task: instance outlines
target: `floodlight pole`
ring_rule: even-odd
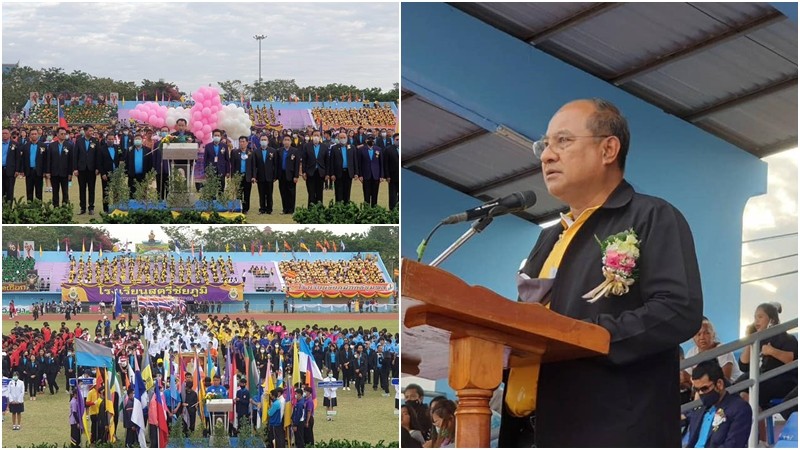
[[[268,36],[264,35],[254,35],[253,38],[258,41],[259,47],[259,79],[258,77],[259,83],[262,81],[261,67],[261,41],[265,39]]]

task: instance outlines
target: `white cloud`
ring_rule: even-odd
[[[399,3],[36,3],[3,3],[3,60],[37,68],[61,67],[68,73],[76,70],[124,81],[156,80],[160,78],[175,82],[182,91],[190,92],[209,83],[237,79],[249,84],[258,78],[258,45],[252,36],[260,33],[269,36],[262,43],[262,79],[295,79],[299,85],[353,84],[360,88],[379,87],[388,91],[399,79]]]

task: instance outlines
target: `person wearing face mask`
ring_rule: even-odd
[[[204,166],[206,170],[213,164],[216,172],[220,179],[220,194],[224,191],[226,178],[230,177],[230,164],[228,147],[227,143],[222,143],[222,132],[219,128],[212,131],[212,142],[206,144],[204,152]]]
[[[239,136],[239,148],[231,151],[231,173],[238,173],[242,175],[241,187],[243,195],[242,202],[242,213],[247,214],[249,210],[252,185],[256,182],[254,175],[254,154],[253,147],[248,143],[250,142],[246,136]]]
[[[98,150],[98,141],[94,135],[94,129],[90,126],[86,126],[80,132],[80,137],[77,138],[75,146],[76,150],[72,153],[73,157],[73,176],[78,179],[79,187],[79,193],[80,215],[86,214],[87,210],[87,190],[88,192],[88,206],[89,216],[94,214],[96,178],[99,173],[97,166]]]
[[[73,353],[71,349],[69,349],[66,354],[63,361],[65,376],[65,384],[67,391],[71,391],[72,389],[69,383],[69,378],[75,378],[77,373],[77,363],[76,358]]]
[[[358,162],[356,166],[359,182],[361,180],[364,197],[364,202],[373,206],[377,205],[380,183],[383,179],[383,150],[379,147],[375,146],[375,138],[371,135],[367,135],[366,144],[359,149]]]
[[[379,148],[384,149],[390,145],[392,145],[391,139],[388,136],[387,130],[382,128],[379,133],[379,136],[375,140],[375,145]]]
[[[324,183],[326,174],[326,164],[325,159],[328,152],[328,146],[321,142],[320,131],[313,131],[311,142],[306,143],[301,154],[302,155],[301,170],[302,176],[306,183],[308,194],[308,205],[309,209],[315,203],[322,203]]]
[[[400,189],[399,180],[400,161],[399,150],[400,143],[399,132],[393,135],[392,143],[384,149],[383,168],[384,175],[388,184],[389,208],[390,210],[395,208],[399,201],[399,193]]]
[[[69,203],[69,183],[72,179],[73,169],[73,158],[72,154],[74,150],[73,144],[67,140],[67,132],[65,128],[59,126],[57,134],[57,139],[48,146],[47,157],[45,163],[45,178],[49,178],[52,184],[53,192],[53,205],[57,207],[61,204],[60,199],[65,203]]]
[[[335,201],[340,202],[349,203],[352,184],[352,180],[356,177],[356,148],[348,143],[346,132],[340,132],[338,135],[337,143],[331,147],[327,164],[329,171],[327,176],[334,184]]]
[[[752,423],[752,410],[749,404],[737,395],[727,393],[725,377],[721,368],[716,358],[698,364],[692,371],[692,384],[697,396],[702,402],[702,406],[688,413],[687,418],[689,422],[688,432],[689,438],[687,448],[738,448],[747,447]]]
[[[300,151],[291,145],[292,139],[287,135],[283,137],[283,145],[278,151],[278,173],[279,187],[282,205],[282,214],[293,214],[295,210],[296,198],[296,185],[299,179],[300,173]]]
[[[134,135],[133,145],[126,153],[126,166],[128,174],[128,182],[131,198],[133,198],[135,191],[135,182],[144,180],[145,176],[152,168],[152,159],[150,154],[151,149],[144,146],[143,137],[140,133]]]
[[[356,390],[359,398],[362,398],[364,394],[364,390],[368,368],[367,359],[363,352],[363,345],[359,344],[351,361],[352,369],[354,376]]]
[[[160,199],[164,200],[166,197],[167,190],[169,183],[170,172],[169,161],[163,158],[163,149],[162,140],[169,135],[169,128],[166,126],[162,126],[157,136],[158,140],[153,143],[154,149],[152,153],[153,161],[153,166],[156,171],[156,184]]]
[[[305,400],[305,415],[306,419],[304,431],[303,430],[305,447],[314,447],[314,417],[315,407],[312,395],[312,388],[309,386],[304,386],[303,393]]]
[[[124,149],[127,149],[132,146],[133,142],[133,137],[128,127],[124,127],[121,134],[117,136],[120,147]]]
[[[19,378],[19,374],[15,371],[12,375],[12,379],[9,383],[8,392],[9,410],[12,415],[12,430],[21,430],[21,415],[24,411],[24,400],[25,388],[23,383]]]
[[[259,147],[254,151],[254,155],[252,183],[257,183],[259,204],[259,214],[271,214],[273,210],[273,192],[274,182],[278,179],[280,159],[277,151],[273,148],[269,147],[269,139],[264,133],[260,138]]]
[[[26,195],[29,202],[36,198],[42,201],[43,181],[43,173],[46,154],[46,146],[42,144],[38,141],[39,135],[39,130],[34,128],[30,133],[30,138],[28,142],[21,146],[21,157],[20,159],[21,169],[26,181]]]

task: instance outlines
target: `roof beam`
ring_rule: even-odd
[[[797,86],[798,80],[796,73],[787,78],[742,94],[735,94],[707,107],[691,112],[680,117],[689,122],[694,122],[718,112],[736,107],[740,105],[765,96],[793,87]]]
[[[404,168],[408,166],[432,157],[440,153],[444,152],[475,138],[479,137],[488,133],[488,131],[482,128],[481,128],[462,136],[460,136],[450,141],[427,150],[409,158],[403,158],[402,164]]]
[[[547,40],[571,27],[576,26],[601,14],[623,5],[625,3],[616,3],[610,2],[608,3],[597,3],[586,9],[563,19],[556,23],[530,36],[523,39],[525,41],[533,45],[537,45]]]
[[[409,169],[423,176],[431,179],[447,186],[453,189],[463,193],[467,193],[468,191],[467,187],[455,182],[440,175],[429,170],[416,166]]]
[[[673,52],[655,57],[639,66],[619,74],[608,81],[617,86],[631,81],[638,77],[657,70],[665,66],[687,58],[748,34],[781,21],[786,20],[786,16],[774,10],[769,13],[756,19],[730,29],[718,35]]]
[[[497,187],[517,181],[521,179],[541,173],[541,166],[534,166],[536,167],[527,168],[521,171],[492,180],[478,187],[472,189],[467,193],[472,196],[476,196],[481,193],[486,192]]]
[[[798,147],[798,136],[794,136],[782,141],[781,141],[758,148],[758,150],[762,153],[762,157],[766,157],[778,152]]]
[[[416,96],[417,95],[413,92],[407,91],[403,91],[402,95],[401,96],[401,101],[404,101],[412,98]]]

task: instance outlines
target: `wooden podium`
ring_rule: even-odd
[[[445,270],[402,259],[403,354],[401,364],[403,373],[435,379],[447,376],[450,385],[459,395],[455,447],[489,448],[491,412],[488,402],[501,381],[504,367],[534,366],[537,379],[539,364],[608,354],[610,336],[608,331],[596,325],[562,316],[540,305],[511,301],[484,287],[469,285]]]

